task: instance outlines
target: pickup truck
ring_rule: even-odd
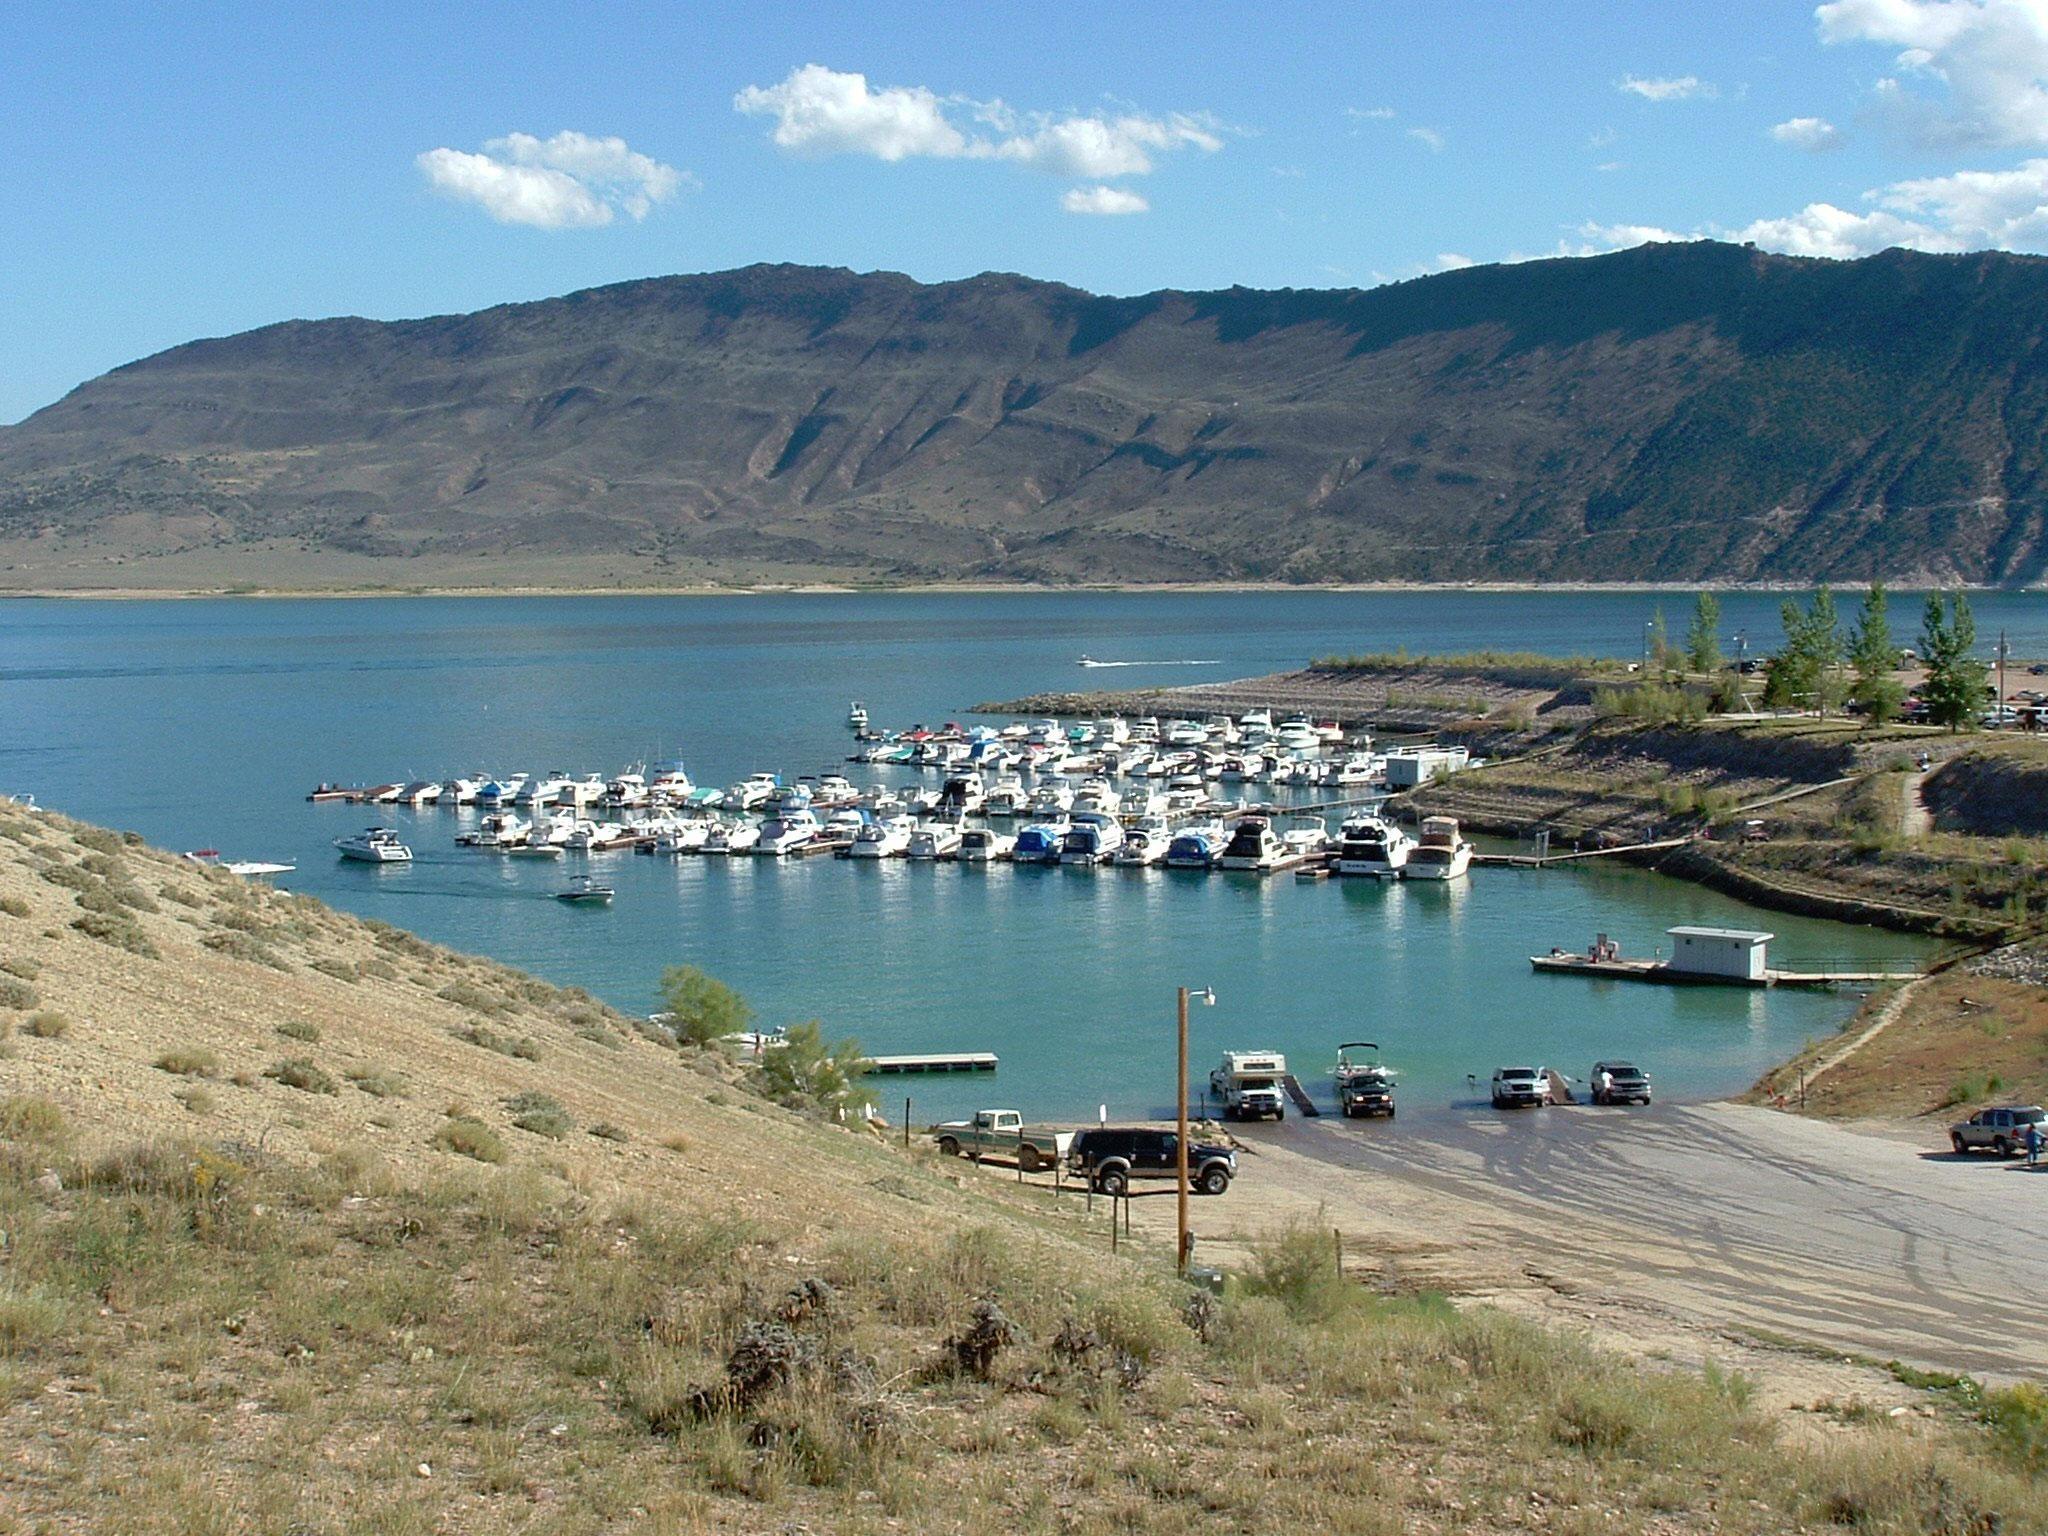
[[[1030,1172],[1055,1165],[1066,1156],[1074,1133],[1024,1125],[1019,1111],[993,1109],[979,1111],[969,1120],[945,1122],[931,1126],[928,1132],[941,1152],[950,1156],[973,1156],[984,1154],[1015,1158],[1023,1171]]]
[[[1507,1108],[1546,1105],[1549,1095],[1549,1082],[1546,1070],[1526,1067],[1504,1067],[1494,1072],[1491,1088],[1491,1099],[1494,1108]]]
[[[1270,1051],[1224,1052],[1221,1064],[1211,1072],[1210,1090],[1221,1103],[1225,1120],[1263,1119],[1269,1116],[1277,1120],[1285,1118],[1285,1106],[1281,1084],[1287,1072],[1285,1055]]]

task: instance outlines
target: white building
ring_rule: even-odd
[[[1677,926],[1666,930],[1672,946],[1668,967],[1673,972],[1761,984],[1767,979],[1767,943],[1774,937],[1772,933],[1701,926]]]
[[[1445,746],[1405,747],[1395,748],[1386,753],[1386,775],[1389,785],[1398,788],[1413,788],[1430,781],[1440,772],[1455,773],[1465,768],[1469,761],[1469,749],[1461,745]]]

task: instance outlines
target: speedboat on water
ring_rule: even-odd
[[[913,817],[899,813],[869,822],[855,835],[849,856],[860,859],[883,859],[903,856],[918,825]]]
[[[761,825],[754,850],[759,855],[777,857],[794,853],[816,839],[822,830],[819,820],[806,804],[782,812]]]
[[[1011,855],[1016,840],[1013,836],[986,828],[970,828],[963,830],[959,847],[955,855],[957,861],[967,863],[983,863],[999,861]]]
[[[1212,867],[1227,840],[1226,831],[1220,823],[1210,822],[1183,827],[1169,842],[1164,862],[1170,868],[1207,870]]]
[[[587,875],[574,877],[566,888],[555,893],[555,899],[565,903],[583,905],[610,905],[615,893],[611,886],[599,883]]]
[[[1012,850],[1013,861],[1019,863],[1053,863],[1058,861],[1068,824],[1062,819],[1056,822],[1046,821],[1034,823],[1019,833]]]
[[[1376,815],[1365,815],[1348,820],[1342,828],[1335,867],[1339,875],[1385,877],[1399,876],[1408,860],[1415,843],[1404,830]]]
[[[957,822],[940,820],[923,823],[910,837],[905,856],[913,861],[926,861],[947,857],[957,851],[963,831]]]
[[[1059,859],[1060,864],[1087,867],[1109,861],[1124,842],[1124,829],[1114,815],[1105,811],[1075,811],[1070,821],[1068,832],[1062,841]]]
[[[1449,881],[1466,876],[1474,853],[1472,846],[1461,837],[1458,821],[1449,817],[1428,817],[1422,822],[1421,835],[1400,872],[1403,879]]]
[[[413,858],[412,850],[402,842],[394,829],[377,825],[359,833],[335,839],[334,845],[344,859],[381,864],[410,862]]]
[[[223,861],[218,851],[210,848],[185,852],[184,858],[205,867],[221,869],[238,876],[254,877],[295,872],[295,864],[260,861]]]

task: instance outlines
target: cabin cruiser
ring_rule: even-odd
[[[1074,800],[1073,790],[1064,775],[1054,774],[1048,777],[1034,789],[1027,813],[1041,820],[1063,815],[1072,807]]]
[[[1094,723],[1095,734],[1098,741],[1116,744],[1126,742],[1130,736],[1130,729],[1125,720],[1118,714],[1098,718]]]
[[[1228,842],[1217,856],[1216,865],[1224,870],[1247,871],[1269,871],[1276,867],[1287,854],[1284,845],[1274,833],[1269,818],[1251,814],[1240,819],[1233,828]]]
[[[730,855],[748,852],[758,844],[761,834],[760,826],[750,821],[734,819],[714,822],[699,850],[706,855]]]
[[[815,800],[810,782],[801,779],[795,783],[777,788],[769,795],[762,808],[767,817],[776,818],[801,810],[809,811]]]
[[[1341,831],[1335,869],[1340,875],[1397,876],[1407,862],[1415,842],[1404,830],[1376,815],[1366,815],[1347,820]]]
[[[573,877],[567,888],[555,893],[556,899],[566,903],[584,905],[610,905],[615,893],[611,886],[599,883],[587,875]]]
[[[848,855],[857,859],[881,859],[901,856],[907,851],[911,836],[917,826],[915,819],[902,813],[869,822],[856,833]]]
[[[847,720],[849,727],[856,731],[865,730],[869,722],[868,712],[863,702],[855,699],[849,706]]]
[[[1385,758],[1366,752],[1358,752],[1350,755],[1337,767],[1330,781],[1342,786],[1368,785],[1374,783],[1385,773]]]
[[[761,825],[754,852],[760,855],[775,857],[793,853],[816,839],[822,830],[819,820],[806,804],[783,811]]]
[[[477,804],[493,808],[517,803],[526,786],[528,776],[521,774],[509,778],[488,780],[478,787],[475,799]]]
[[[1082,810],[1074,813],[1060,848],[1059,862],[1064,865],[1092,866],[1110,860],[1125,839],[1122,825],[1113,814],[1101,811]]]
[[[1115,787],[1108,778],[1097,775],[1086,780],[1075,793],[1071,808],[1076,813],[1087,811],[1114,815],[1118,808],[1118,797]]]
[[[561,844],[542,841],[503,847],[501,852],[509,858],[530,859],[560,859],[564,851]]]
[[[437,803],[443,794],[443,787],[440,783],[431,781],[413,781],[403,786],[394,798],[398,802],[418,807]]]
[[[1169,803],[1169,796],[1161,791],[1135,788],[1122,795],[1118,808],[1120,814],[1127,819],[1165,816]]]
[[[1212,822],[1183,827],[1170,841],[1165,858],[1166,865],[1171,868],[1209,869],[1226,843],[1226,833],[1221,824]]]
[[[623,824],[615,822],[595,822],[579,819],[573,823],[570,833],[562,839],[562,845],[569,850],[581,852],[600,851],[630,839],[629,829]]]
[[[858,800],[859,790],[841,774],[832,773],[823,775],[817,781],[813,792],[814,804],[833,806],[850,804]]]
[[[874,784],[861,791],[858,798],[859,807],[872,817],[888,815],[900,811],[905,803],[892,787],[881,784]]]
[[[984,863],[997,861],[1010,856],[1017,840],[1013,836],[986,828],[969,828],[962,831],[960,844],[955,854],[956,860],[967,863]]]
[[[1465,876],[1469,869],[1473,852],[1471,845],[1463,839],[1457,821],[1449,817],[1427,817],[1421,824],[1421,835],[1400,872],[1403,879],[1450,881]]]
[[[1111,863],[1122,866],[1147,867],[1163,863],[1173,839],[1170,824],[1163,815],[1146,815],[1126,829],[1123,841],[1111,856]]]
[[[727,809],[749,811],[762,806],[777,792],[779,785],[778,777],[771,773],[757,773],[727,788],[720,803]]]
[[[987,792],[982,813],[991,817],[1012,817],[1024,813],[1030,801],[1030,793],[1019,777],[1013,774],[1006,774]]]
[[[1258,709],[1244,713],[1239,719],[1239,727],[1242,734],[1248,736],[1270,736],[1274,730],[1274,722],[1270,710]]]
[[[1289,858],[1315,855],[1327,849],[1331,842],[1327,824],[1322,818],[1304,814],[1290,819],[1279,835],[1285,852]]]
[[[475,831],[457,840],[465,845],[489,848],[506,848],[523,844],[531,834],[531,824],[511,811],[493,811],[484,815]]]
[[[541,807],[555,804],[569,786],[570,781],[556,770],[543,775],[529,778],[520,789],[515,799],[516,804],[529,807]]]
[[[686,800],[692,796],[695,787],[683,765],[678,761],[661,767],[648,785],[650,798],[658,801],[675,802]]]
[[[344,859],[375,863],[407,863],[413,859],[413,852],[400,839],[397,832],[390,827],[374,826],[359,833],[335,839],[334,845]]]
[[[821,834],[823,841],[850,847],[851,841],[867,823],[865,815],[856,808],[846,806],[832,811],[825,819]]]
[[[955,774],[947,779],[934,806],[937,811],[950,817],[957,818],[981,811],[986,803],[986,796],[981,775],[976,771]]]
[[[653,852],[669,856],[701,851],[711,829],[709,823],[693,820],[672,822],[657,833],[653,845]]]
[[[648,803],[651,797],[650,787],[641,772],[624,772],[608,783],[602,803],[608,808],[621,809],[642,806]]]
[[[1058,861],[1067,829],[1067,824],[1063,816],[1059,821],[1040,821],[1026,827],[1018,836],[1012,850],[1013,861],[1020,863],[1053,863]]]
[[[925,822],[911,835],[905,854],[906,858],[916,861],[927,861],[949,856],[957,850],[962,836],[962,829],[957,822],[941,820]]]

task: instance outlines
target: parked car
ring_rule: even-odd
[[[1492,1104],[1496,1108],[1503,1108],[1544,1105],[1548,1101],[1549,1085],[1547,1072],[1543,1069],[1524,1067],[1503,1067],[1493,1074],[1491,1089]]]
[[[1075,1134],[1068,1153],[1069,1172],[1087,1179],[1098,1192],[1114,1196],[1125,1194],[1133,1181],[1176,1178],[1178,1134],[1170,1129],[1099,1127],[1084,1129]],[[1226,1191],[1236,1172],[1236,1154],[1230,1147],[1191,1141],[1188,1150],[1190,1188],[1205,1194],[1220,1195]]]
[[[1980,1111],[1950,1129],[1952,1149],[1959,1154],[1988,1149],[2003,1157],[2014,1156],[2024,1149],[2026,1129],[2029,1124],[2039,1127],[2042,1138],[2048,1138],[2048,1112],[2039,1106],[1993,1108]]]
[[[1588,1079],[1592,1103],[1600,1105],[1623,1105],[1633,1103],[1648,1105],[1652,1102],[1652,1090],[1648,1075],[1632,1064],[1624,1061],[1601,1061],[1594,1064]],[[1604,1073],[1608,1086],[1603,1090],[1601,1086]]]

